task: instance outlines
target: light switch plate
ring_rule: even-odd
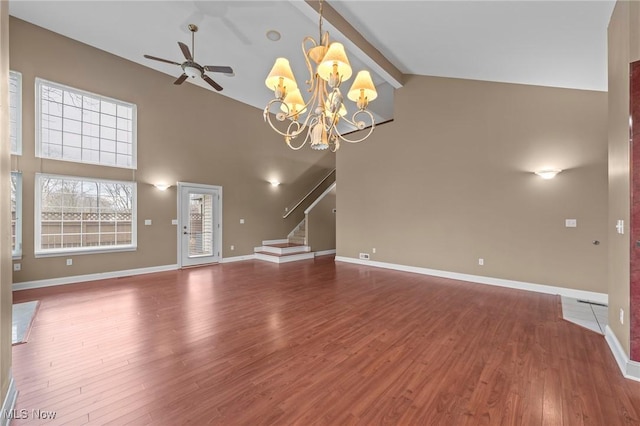
[[[148,219],[147,218],[144,222],[145,225],[147,226],[152,225],[152,220]]]
[[[174,225],[178,225],[178,220],[176,219],[172,219],[171,224]]]

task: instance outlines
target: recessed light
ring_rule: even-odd
[[[279,39],[280,41],[281,35],[278,31],[274,30],[269,30],[268,32],[267,30],[266,36],[269,40],[274,41],[278,41]]]

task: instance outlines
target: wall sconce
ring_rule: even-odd
[[[562,172],[562,170],[556,169],[546,169],[544,170],[536,171],[535,174],[546,180],[551,179],[553,179],[558,173]]]
[[[166,191],[171,185],[163,183],[157,183],[153,185],[159,190],[162,191]]]
[[[280,185],[280,182],[276,180],[271,180],[273,181],[270,181],[271,186],[276,187]]]

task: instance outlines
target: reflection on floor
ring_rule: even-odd
[[[563,317],[566,320],[596,332],[604,335],[608,319],[608,306],[599,303],[570,298],[561,296]]]

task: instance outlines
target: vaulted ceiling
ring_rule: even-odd
[[[379,122],[393,117],[393,89],[402,86],[402,74],[417,74],[603,91],[607,90],[606,29],[615,1],[464,1],[330,0],[325,5],[325,26],[332,38],[345,44],[354,71],[365,68],[371,70],[381,96],[371,105]],[[229,1],[48,1],[10,0],[11,15],[175,77],[182,73],[178,66],[144,59],[145,54],[182,62],[183,58],[176,41],[191,45],[187,24],[198,24],[195,42],[195,59],[203,65],[231,65],[236,76],[210,75],[225,88],[220,94],[262,109],[273,96],[263,83],[276,57],[288,57],[300,85],[308,78],[300,46],[305,36],[318,37],[318,18],[316,2],[299,0]],[[270,29],[281,33],[280,41],[271,41],[265,35]],[[189,82],[210,89],[205,82],[195,79]]]

